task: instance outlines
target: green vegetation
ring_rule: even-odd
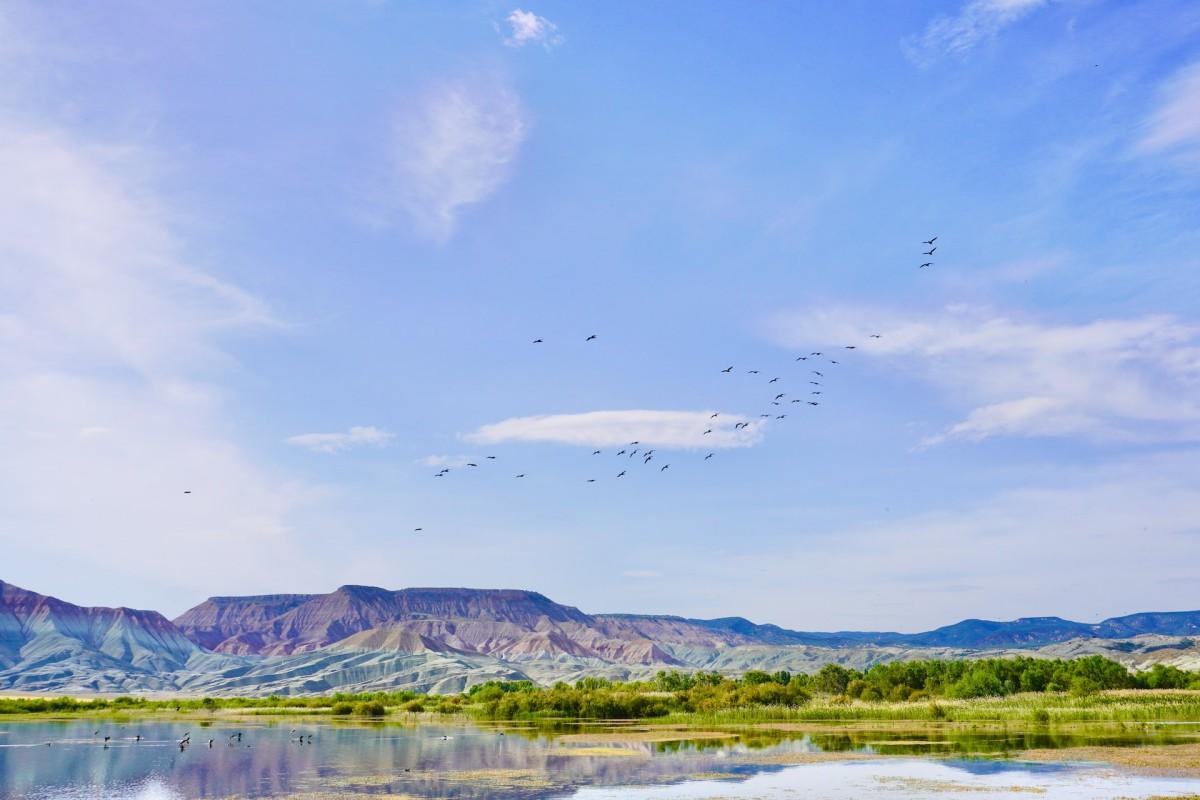
[[[538,719],[646,719],[713,724],[806,721],[966,721],[1019,720],[1031,723],[1200,720],[1200,690],[1200,679],[1200,674],[1160,665],[1140,674],[1129,673],[1122,665],[1097,655],[1072,660],[1017,658],[952,661],[933,660],[877,664],[862,672],[830,663],[811,675],[750,671],[735,680],[713,672],[661,672],[651,681],[619,683],[592,677],[543,689],[527,681],[483,683],[459,695],[438,696],[404,692],[346,694],[318,697],[217,698],[161,700],[127,697],[111,699],[35,698],[0,699],[0,714],[53,714],[150,712],[214,713],[220,710],[254,714],[324,714],[378,718],[392,711],[416,714],[463,714],[491,720]]]

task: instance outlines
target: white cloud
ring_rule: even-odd
[[[909,57],[918,62],[928,61],[941,55],[961,56],[982,42],[995,36],[1002,30],[1048,2],[1048,0],[968,0],[956,14],[939,16],[932,20],[919,38],[907,40],[904,44]]]
[[[510,47],[519,48],[531,43],[541,43],[547,50],[562,43],[562,37],[558,34],[556,25],[547,19],[532,12],[519,9],[513,9],[506,18],[511,28],[511,35],[506,38],[504,43]]]
[[[394,438],[394,434],[371,426],[353,426],[347,432],[324,433],[310,433],[291,436],[284,440],[287,443],[307,448],[315,452],[332,453],[359,446],[384,446]]]
[[[459,468],[467,466],[470,463],[478,463],[476,457],[465,455],[431,455],[417,459],[417,463],[429,467],[440,467]]]
[[[1192,440],[1200,437],[1200,328],[1165,315],[1101,320],[1082,324],[1053,324],[1010,318],[982,308],[954,307],[934,315],[918,317],[864,309],[834,309],[785,317],[774,330],[779,341],[791,345],[858,343],[858,354],[894,360],[944,389],[954,401],[973,406],[966,418],[925,442],[932,445],[951,439],[979,440],[994,436],[1047,436],[1080,437],[1096,440]],[[868,338],[877,331],[883,338]]]
[[[462,208],[487,200],[509,177],[528,128],[519,99],[511,90],[453,83],[431,90],[400,115],[393,130],[392,161],[394,172],[393,197],[419,234],[443,242],[453,234]]]
[[[1200,156],[1200,62],[1195,62],[1178,71],[1161,88],[1158,106],[1145,123],[1145,134],[1139,143],[1139,149],[1148,152],[1182,149]]]
[[[206,273],[187,258],[169,223],[176,213],[156,193],[144,165],[152,158],[136,147],[95,147],[66,131],[36,122],[29,112],[0,116],[0,443],[0,507],[5,508],[0,543],[8,576],[50,593],[78,592],[89,575],[97,576],[90,595],[116,599],[127,578],[136,578],[144,589],[160,584],[163,599],[177,604],[181,588],[198,594],[253,577],[260,564],[282,557],[285,567],[305,575],[289,519],[312,491],[273,474],[228,438],[223,394],[213,380],[231,361],[220,340],[224,332],[278,327],[261,302],[241,290]],[[187,570],[170,569],[186,557]]]
[[[481,444],[497,444],[505,442],[549,442],[580,446],[597,447],[623,446],[637,440],[642,447],[719,449],[754,446],[762,439],[766,423],[740,416],[722,414],[714,420],[709,411],[611,410],[570,414],[544,415],[512,418],[484,426],[464,437],[469,441]]]

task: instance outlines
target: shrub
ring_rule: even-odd
[[[414,699],[401,705],[401,710],[406,712],[419,713],[424,711],[425,709],[423,702],[419,699]]]
[[[354,709],[354,713],[359,716],[372,717],[383,717],[386,713],[386,709],[384,705],[377,701],[370,701],[357,704]]]
[[[332,707],[331,712],[333,715],[342,716],[350,715],[353,711],[353,706],[347,702],[337,702]]]

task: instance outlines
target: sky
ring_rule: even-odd
[[[343,584],[531,589],[586,611],[745,617],[805,630],[921,630],[963,619],[1055,615],[1088,621],[1131,612],[1200,608],[1200,6],[1186,0],[974,0],[820,3],[321,2],[168,4],[135,0],[101,5],[3,0],[0,20],[0,579],[79,604],[155,608],[171,617],[211,595],[329,591]]]

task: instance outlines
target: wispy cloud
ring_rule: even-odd
[[[416,463],[430,467],[444,467],[457,468],[464,467],[469,463],[477,463],[477,458],[467,455],[430,455],[417,459]]]
[[[519,48],[532,43],[540,43],[548,50],[562,42],[562,37],[557,31],[557,26],[549,20],[532,12],[519,9],[514,9],[507,15],[506,20],[511,29],[511,34],[505,38],[504,42],[508,47]]]
[[[510,176],[514,163],[529,129],[518,96],[504,87],[486,87],[459,82],[442,85],[430,90],[401,114],[394,125],[392,146],[394,177],[392,201],[406,214],[418,234],[443,242],[453,234],[462,208],[487,200]]]
[[[624,577],[643,579],[649,579],[661,577],[661,573],[657,570],[645,569],[633,569],[624,571],[620,574]]]
[[[714,420],[711,411],[612,410],[569,414],[518,417],[483,426],[463,437],[469,441],[481,444],[497,444],[505,442],[547,442],[594,447],[622,446],[637,441],[644,447],[681,448],[731,448],[752,446],[761,441],[766,426],[761,420],[750,420],[742,416],[722,414]]]
[[[1144,124],[1145,133],[1138,144],[1139,149],[1145,152],[1174,151],[1200,157],[1200,62],[1195,62],[1181,69],[1164,83],[1159,92],[1159,103]]]
[[[1054,436],[1109,440],[1194,440],[1200,435],[1200,326],[1166,316],[1106,319],[1080,324],[1055,324],[1012,318],[983,308],[957,307],[920,318],[864,309],[837,309],[791,316],[780,321],[775,331],[782,342],[793,345],[851,341],[860,343],[857,353],[904,361],[912,371],[934,382],[956,400],[974,405],[966,418],[925,441],[930,445],[953,439],[980,440],[995,436]],[[880,339],[867,338],[874,332],[883,333]]]
[[[291,436],[285,439],[286,443],[307,448],[315,452],[333,453],[359,446],[384,446],[394,438],[394,434],[371,426],[353,426],[347,432],[323,433],[310,433]]]
[[[1002,30],[1042,6],[1047,4],[1048,0],[968,0],[956,14],[939,16],[931,21],[922,35],[904,41],[904,48],[910,59],[919,63],[927,62],[944,55],[962,56],[982,42],[995,36]]]

